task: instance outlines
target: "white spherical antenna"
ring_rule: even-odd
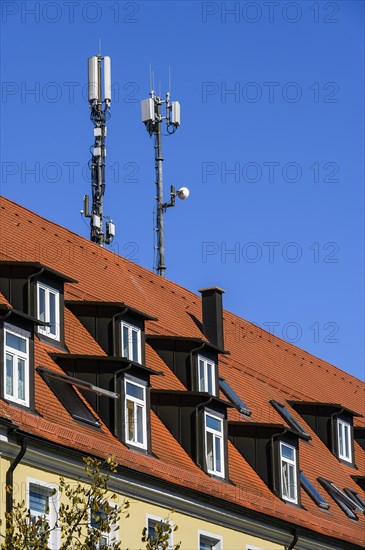
[[[186,187],[180,187],[182,188],[178,189],[177,193],[176,193],[178,197],[182,200],[184,200],[188,198],[190,193],[189,189]]]

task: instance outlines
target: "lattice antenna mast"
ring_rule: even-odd
[[[103,201],[105,190],[105,159],[106,155],[105,140],[107,133],[107,128],[106,124],[110,117],[111,89],[111,64],[110,57],[99,54],[88,59],[88,99],[91,112],[90,117],[94,126],[94,145],[92,148],[92,155],[89,164],[91,171],[92,201],[91,210],[89,212],[89,195],[84,195],[84,208],[81,212],[85,217],[90,218],[90,239],[101,246],[111,243],[115,235],[115,226],[110,218],[104,216],[108,220],[105,225],[105,233],[104,230]]]
[[[186,199],[189,195],[189,188],[183,187],[176,191],[174,186],[171,186],[170,193],[170,202],[164,202],[163,195],[163,170],[162,165],[163,161],[162,150],[162,123],[165,122],[168,135],[172,134],[176,131],[180,124],[180,105],[178,101],[170,102],[170,92],[167,92],[165,99],[155,94],[153,88],[150,93],[150,98],[142,101],[141,106],[142,121],[145,125],[150,136],[154,136],[155,166],[156,200],[155,221],[154,219],[157,242],[155,248],[156,255],[154,269],[156,273],[164,277],[166,269],[165,260],[164,216],[167,208],[175,206],[175,200],[176,196],[182,199]],[[165,114],[162,114],[162,107],[165,106]]]

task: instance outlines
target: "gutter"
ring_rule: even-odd
[[[7,513],[6,522],[6,527],[7,531],[10,528],[12,521],[8,515],[12,513],[13,507],[13,477],[14,471],[24,456],[27,449],[27,445],[28,441],[26,437],[22,436],[21,439],[21,446],[19,452],[14,459],[11,464],[6,473],[6,515]]]

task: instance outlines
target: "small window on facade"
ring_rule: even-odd
[[[269,401],[272,405],[287,422],[290,426],[294,430],[302,437],[305,439],[311,439],[311,436],[285,406],[274,400]]]
[[[300,480],[301,484],[304,489],[316,504],[321,508],[325,509],[329,509],[331,507],[330,506],[317,490],[310,482],[303,472],[300,472]]]
[[[215,374],[215,363],[201,356],[198,356],[198,371],[199,387],[199,391],[209,393],[213,395],[217,394],[216,393]]]
[[[224,378],[219,378],[219,386],[222,391],[227,397],[231,402],[233,404],[238,408],[239,412],[245,415],[250,416],[251,412],[242,400],[238,396],[228,383]]]
[[[340,489],[332,482],[323,478],[318,478],[318,480],[338,505],[345,513],[350,519],[358,520],[355,512],[361,512],[362,510],[358,503],[352,498],[347,494]]]
[[[337,419],[337,425],[338,447],[338,455],[341,460],[348,462],[352,462],[352,433],[351,424],[340,419]]]
[[[297,488],[297,470],[296,451],[295,447],[283,442],[280,442],[280,461],[281,483],[281,495],[284,500],[295,503],[298,503]]]
[[[199,550],[221,550],[222,548],[222,537],[219,537],[214,535],[208,534],[210,533],[199,532]]]
[[[49,323],[49,326],[39,327],[38,329],[39,333],[55,340],[60,340],[60,302],[59,291],[42,283],[37,283],[37,318],[42,321]]]
[[[104,508],[104,510],[100,509],[95,511],[90,510],[90,529],[100,530],[100,537],[96,545],[96,550],[106,549],[117,540],[116,537],[116,525],[112,525],[109,533],[103,528],[108,526],[108,514]]]
[[[165,519],[155,517],[147,517],[147,531],[149,536],[152,543],[156,541],[162,535],[163,535],[170,526],[172,527],[171,523]],[[172,548],[173,544],[172,537],[172,530],[168,539],[168,548]]]
[[[45,545],[48,541],[48,547],[55,550],[58,546],[58,531],[54,529],[55,524],[57,520],[57,509],[56,507],[57,501],[55,493],[53,489],[37,483],[29,483],[29,491],[28,495],[29,505],[29,509],[32,523],[38,522],[42,523],[47,522],[51,531],[47,533],[42,531],[40,527],[39,540],[44,542]]]
[[[125,322],[121,322],[121,348],[122,356],[127,358],[137,363],[141,363],[141,330],[138,328]]]
[[[125,438],[126,442],[132,445],[146,449],[147,447],[147,422],[146,399],[146,386],[137,383],[127,378],[125,380]]]
[[[205,415],[205,450],[207,469],[208,473],[223,477],[225,474],[224,455],[223,438],[223,419],[206,412]]]
[[[5,324],[4,329],[4,398],[24,406],[29,406],[29,343],[30,333],[13,326]]]

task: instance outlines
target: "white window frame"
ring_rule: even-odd
[[[125,441],[129,444],[140,448],[147,449],[147,412],[146,391],[147,387],[142,383],[131,377],[124,377],[124,387],[125,401],[124,405],[125,415]],[[138,406],[142,408],[142,427],[143,441],[142,443],[129,439],[128,434],[129,430],[127,401],[130,401],[134,403],[134,427],[136,424],[136,419],[137,415],[136,411]],[[137,398],[127,393],[127,383],[134,385],[143,390],[143,400]],[[135,436],[137,432],[135,429]]]
[[[197,548],[200,550],[201,540],[202,538],[209,539],[210,539],[210,543],[214,543],[214,547],[213,545],[214,550],[223,550],[223,538],[221,535],[217,535],[212,533],[200,530],[198,530],[198,544]]]
[[[298,477],[297,460],[297,451],[295,447],[285,442],[280,441],[280,469],[281,491],[281,495],[283,499],[289,502],[293,503],[298,504],[298,485],[297,481]],[[293,467],[294,491],[294,498],[290,497],[290,495],[284,493],[284,485],[283,463],[287,463],[288,470]],[[283,456],[282,449],[284,446],[290,448],[294,453],[294,461],[288,458]],[[290,492],[290,487],[288,487],[288,492]],[[288,476],[288,482],[289,480],[289,474]]]
[[[164,522],[162,523],[167,523],[171,526],[172,530],[169,537],[169,542],[168,549],[172,549],[173,547],[173,533],[174,525],[172,521],[167,519],[168,518],[163,518],[155,515],[147,514],[146,517],[146,522],[147,534],[148,532],[149,526],[149,522],[150,520],[154,522],[155,523]]]
[[[223,418],[209,411],[204,411],[204,420],[205,442],[205,457],[207,468],[207,472],[216,476],[224,478],[225,476],[225,464],[224,441],[224,436],[223,429],[224,431]],[[211,433],[213,437],[213,462],[214,468],[209,470],[208,463],[208,433]],[[216,440],[218,440],[220,449],[221,459],[221,471],[218,471],[215,466],[216,466],[215,449]],[[209,416],[220,422],[221,428],[221,432],[207,426],[207,416]]]
[[[337,421],[337,430],[338,450],[338,454],[340,459],[350,463],[352,463],[352,431],[350,423],[338,418]],[[345,441],[346,433],[347,431],[348,443],[348,449],[349,453],[346,456],[346,450]],[[342,449],[340,443],[340,442],[342,439]]]
[[[120,326],[121,344],[121,355],[137,363],[141,363],[142,359],[141,360],[142,355],[141,342],[141,329],[136,326],[121,320]],[[128,330],[128,354],[126,357],[123,353],[124,349],[124,344],[123,329],[125,326]],[[138,354],[137,360],[132,358],[133,354],[133,346],[132,331],[136,331],[137,335],[137,356]]]
[[[216,375],[215,362],[203,356],[198,355],[197,359],[198,367],[198,381],[199,391],[204,392],[211,393],[211,395],[216,395]],[[208,379],[208,375],[209,367],[211,370],[211,376],[212,392],[209,391]],[[201,384],[200,369],[200,363],[203,362],[204,375],[203,376],[203,384]]]
[[[105,532],[102,532],[102,537],[105,538],[108,545],[118,542],[118,525],[119,524],[116,523],[112,524],[111,529],[109,533]],[[91,524],[91,510],[89,507],[89,529],[93,529],[93,526]],[[117,503],[108,501],[110,508],[114,508],[117,507]],[[96,546],[96,550],[103,549],[103,546],[100,546],[100,542],[98,542]]]
[[[55,297],[55,329],[56,333],[52,334],[50,331],[51,327],[49,326],[38,326],[38,332],[43,335],[51,339],[58,341],[60,340],[60,292],[56,289],[50,286],[43,283],[37,282],[37,317],[40,321],[40,313],[39,308],[40,302],[39,295],[40,289],[45,290],[45,317],[44,321],[48,323],[50,322],[50,314],[49,297],[52,293]]]
[[[56,523],[58,518],[59,504],[59,498],[58,485],[51,483],[46,483],[34,478],[27,478],[27,507],[30,511],[30,494],[31,486],[39,487],[42,492],[48,493],[49,505],[49,509],[48,514],[45,515],[48,521],[51,529]],[[60,543],[60,530],[61,529],[57,528],[51,531],[48,543],[50,550],[58,550]],[[52,493],[56,488],[56,493],[52,495]]]
[[[29,343],[31,335],[30,332],[21,329],[12,325],[5,323],[4,326],[4,357],[3,355],[4,363],[4,398],[8,400],[24,406],[29,407],[29,396],[30,392],[29,383]],[[6,334],[8,333],[26,340],[26,351],[25,353],[15,349],[6,344]],[[13,387],[14,395],[7,394],[7,371],[6,358],[7,354],[13,356]],[[24,390],[25,400],[18,397],[18,359],[24,360],[25,364],[24,369]]]

